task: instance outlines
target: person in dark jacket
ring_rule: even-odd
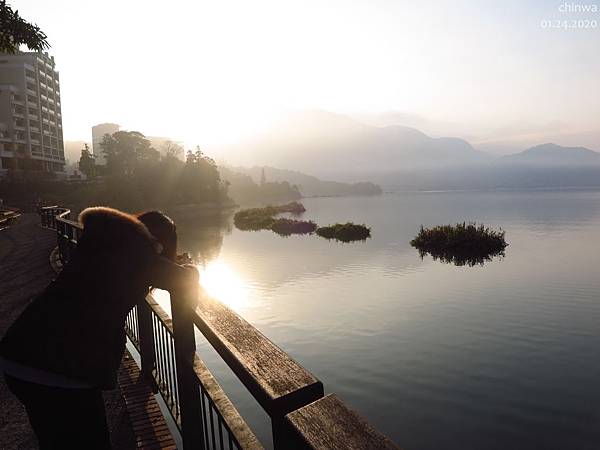
[[[139,218],[111,208],[96,207],[84,210],[79,217],[83,230],[74,254],[58,276],[40,295],[33,300],[9,329],[0,343],[0,362],[9,388],[24,404],[41,449],[69,448],[92,449],[110,449],[110,443],[101,391],[115,388],[117,371],[125,348],[124,322],[127,314],[140,299],[145,297],[150,286],[166,289],[196,289],[198,282],[198,272],[171,262],[176,250],[176,228],[157,239]],[[169,226],[155,225],[162,220],[154,214],[144,220],[155,230],[168,230]]]

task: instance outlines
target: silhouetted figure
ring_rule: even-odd
[[[74,448],[81,449],[110,449],[102,390],[115,388],[117,371],[124,352],[126,339],[124,329],[125,318],[136,302],[145,297],[150,286],[167,289],[180,288],[194,288],[199,280],[197,272],[173,263],[177,243],[175,227],[172,221],[158,212],[145,213],[137,217],[109,208],[87,208],[78,217],[84,229],[72,258],[55,280],[39,296],[35,298],[10,328],[0,343],[0,361],[9,388],[23,403],[42,449]],[[158,234],[153,237],[149,229]]]

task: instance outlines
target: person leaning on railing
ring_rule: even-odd
[[[176,252],[176,237],[174,223],[154,211],[138,217],[110,208],[97,207],[84,210],[79,217],[83,230],[74,254],[58,276],[42,293],[33,300],[10,328],[0,343],[0,362],[8,387],[24,405],[42,450],[60,448],[101,449],[111,448],[101,390],[115,388],[117,371],[125,348],[124,324],[127,314],[138,301],[146,295],[150,286],[171,290],[194,289],[198,286],[198,272],[194,269],[175,264],[172,260]],[[153,236],[148,229],[153,229],[157,236]]]

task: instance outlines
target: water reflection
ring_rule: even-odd
[[[205,267],[198,267],[200,272],[200,285],[204,288],[208,295],[217,299],[228,306],[238,311],[248,303],[249,295],[249,288],[247,283],[243,280],[241,276],[220,260],[210,261]]]
[[[466,266],[473,267],[477,265],[482,266],[487,262],[491,262],[495,258],[502,259],[506,256],[504,251],[489,252],[485,252],[474,250],[457,250],[459,249],[437,251],[431,250],[428,251],[419,249],[418,251],[422,261],[426,255],[430,254],[434,261],[438,261],[448,264],[453,264],[456,266]]]
[[[427,450],[441,448],[593,448],[600,439],[600,429],[594,419],[600,416],[600,390],[597,382],[600,372],[598,324],[600,320],[598,261],[596,245],[600,223],[600,193],[596,192],[467,192],[463,193],[417,193],[366,198],[304,199],[306,208],[317,223],[334,223],[344,220],[370,224],[374,237],[361,245],[335,245],[327,240],[295,235],[283,240],[269,231],[241,232],[223,220],[176,221],[180,232],[180,251],[189,251],[197,260],[211,294],[242,309],[241,315],[314,374],[385,433],[407,448]],[[421,260],[409,243],[418,227],[465,221],[482,222],[495,227],[503,226],[510,238],[510,264],[496,264],[501,255],[491,256],[478,271],[464,268]],[[268,420],[260,423],[256,403],[204,341],[199,340],[199,353],[261,439],[268,441],[271,432]],[[465,265],[479,260],[464,258]]]
[[[231,233],[232,229],[231,214],[216,214],[199,217],[192,220],[188,219],[181,219],[175,216],[173,218],[176,223],[179,243],[178,244],[179,252],[187,252],[195,263],[203,267],[219,256],[223,243],[224,236]]]

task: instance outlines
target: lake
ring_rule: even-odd
[[[370,225],[373,237],[365,242],[344,244],[312,236],[281,237],[269,231],[243,232],[234,228],[230,217],[178,222],[181,251],[189,251],[201,267],[201,282],[210,293],[225,302],[319,378],[328,392],[335,392],[405,449],[596,449],[600,447],[600,191],[507,191],[503,192],[442,192],[391,194],[374,197],[304,199],[305,217],[322,225],[348,221]],[[421,226],[476,220],[506,231],[506,256],[476,267],[460,267],[420,256],[409,243]],[[199,340],[199,352],[262,440],[270,441],[270,426],[266,417],[208,345]]]

